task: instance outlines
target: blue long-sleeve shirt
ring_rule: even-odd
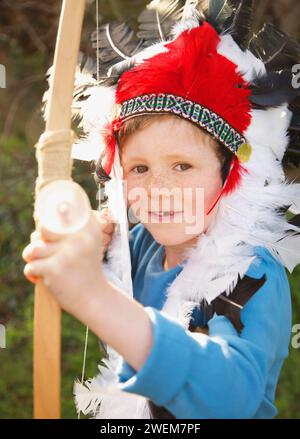
[[[163,406],[179,419],[244,418],[273,418],[278,413],[274,403],[276,386],[283,363],[288,354],[291,331],[291,303],[289,282],[284,267],[274,259],[268,250],[261,246],[255,247],[256,258],[246,273],[249,277],[260,278],[266,273],[267,279],[264,284],[246,304],[241,313],[241,319],[244,325],[243,331],[239,335],[227,317],[214,315],[208,323],[209,335],[191,332],[185,329],[173,318],[161,310],[166,299],[166,288],[183,269],[180,265],[167,271],[163,270],[162,263],[163,247],[157,243],[143,225],[138,224],[130,232],[130,243],[134,296],[144,307],[152,322],[153,342],[150,352],[141,369],[137,371],[124,360],[118,372],[120,387],[125,391],[142,395],[152,400],[157,406]],[[196,324],[201,325],[206,323],[198,310],[193,315]]]

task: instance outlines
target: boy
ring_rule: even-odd
[[[131,231],[130,248],[133,288],[133,299],[126,283],[116,286],[102,262],[102,253],[99,248],[106,225],[93,214],[85,228],[76,234],[60,238],[41,228],[40,238],[24,251],[26,277],[40,276],[63,308],[85,323],[111,348],[106,371],[89,385],[91,397],[77,395],[78,410],[91,411],[98,417],[254,418],[273,418],[277,413],[274,401],[276,386],[283,362],[287,355],[291,328],[290,292],[284,266],[291,257],[285,259],[285,251],[292,253],[293,266],[299,262],[299,255],[293,253],[291,229],[299,233],[298,227],[288,224],[280,208],[292,205],[299,195],[298,185],[286,183],[282,177],[281,160],[287,144],[286,132],[291,116],[287,103],[298,96],[289,82],[293,76],[282,77],[282,65],[266,68],[263,61],[245,48],[245,29],[239,29],[238,8],[232,7],[231,21],[226,21],[212,3],[205,17],[194,9],[172,31],[172,40],[159,43],[112,67],[100,87],[90,90],[91,99],[83,104],[83,125],[92,140],[102,138],[104,149],[97,167],[97,177],[106,182],[111,204],[121,194],[114,192],[112,185],[122,174],[127,184],[127,204],[139,223]],[[110,256],[108,268],[122,277],[127,268],[121,240],[113,240],[109,247]],[[145,397],[135,402],[149,402],[149,406],[137,406],[137,413],[125,401],[125,392]],[[86,109],[91,107],[99,98],[94,124],[89,121]],[[109,384],[120,393],[108,395]],[[100,94],[112,93],[105,103]],[[286,94],[280,90],[284,79]],[[151,2],[150,10],[156,7],[158,2]]]

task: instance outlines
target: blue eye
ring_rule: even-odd
[[[134,169],[133,167],[133,172],[139,174],[141,174],[147,171],[148,168],[146,166],[140,165],[138,167],[137,165]]]
[[[182,163],[175,166],[177,167],[174,168],[180,167],[182,168],[178,170],[183,171],[184,171],[192,167],[190,166],[192,165],[190,165],[186,163]]]

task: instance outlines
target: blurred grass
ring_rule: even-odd
[[[34,287],[24,278],[23,271],[24,263],[21,257],[22,251],[29,239],[29,235],[33,230],[32,212],[34,183],[37,172],[33,146],[27,144],[25,140],[17,137],[13,137],[0,144],[1,155],[0,170],[1,179],[0,198],[0,284],[1,291],[0,300],[0,322],[6,326],[6,349],[0,349],[0,418],[32,418],[32,359],[33,313]],[[81,377],[84,342],[86,329],[77,321],[67,314],[63,314],[62,325],[62,413],[64,418],[76,418],[76,412],[72,396],[74,379]],[[89,165],[79,163],[73,174],[75,179],[82,185],[89,194],[94,208],[96,204],[96,187],[90,174],[91,170]],[[93,377],[97,372],[97,365],[101,358],[101,354],[96,337],[90,333],[87,360],[86,378]]]
[[[0,419],[29,419],[33,417],[32,408],[33,403],[32,398],[32,324],[33,318],[32,311],[33,293],[24,305],[24,316],[17,321],[12,321],[6,326],[7,340],[7,344],[6,349],[1,349],[1,367],[0,392],[1,396],[0,403]],[[62,359],[61,394],[62,418],[73,419],[77,418],[73,397],[73,385],[76,378],[81,379],[82,364],[85,333],[85,328],[77,321],[67,314],[63,314],[62,325]],[[97,372],[97,365],[102,357],[99,348],[97,339],[91,332],[89,336],[86,364],[86,378],[93,377]],[[48,332],[51,333],[51,327]]]
[[[277,390],[276,405],[279,411],[278,418],[300,418],[300,348],[296,349],[290,345],[290,350],[288,359],[285,362],[281,373]],[[300,324],[300,266],[297,266],[292,274],[288,273],[288,276],[291,288],[293,313],[293,325]]]

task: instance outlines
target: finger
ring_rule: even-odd
[[[114,231],[115,227],[115,224],[114,224],[110,222],[108,223],[107,224],[103,226],[102,232],[106,234],[112,235]]]
[[[109,242],[111,242],[112,241],[114,236],[113,233],[103,233],[102,236],[102,241]]]
[[[105,208],[100,211],[93,211],[96,218],[98,222],[100,222],[102,226],[102,232],[112,234],[115,228],[115,223],[112,216],[110,212],[107,208]]]
[[[111,242],[111,238],[107,236],[103,236],[103,238],[102,243],[103,247],[107,248]]]
[[[24,274],[27,279],[32,283],[36,283],[44,277],[46,270],[45,266],[44,261],[35,261],[29,263],[25,265],[24,270]]]
[[[36,284],[37,283],[41,280],[41,278],[34,276],[33,276],[29,274],[25,274],[25,270],[24,273],[24,274],[27,279],[32,283]]]
[[[40,240],[38,240],[31,243],[26,247],[25,248],[22,253],[22,258],[27,262],[29,262],[35,259],[42,259],[50,256],[54,254],[58,247],[57,243],[53,242],[47,242]]]
[[[36,240],[41,239],[40,232],[37,230],[35,230],[35,231],[31,233],[30,237],[30,241],[32,242]]]

